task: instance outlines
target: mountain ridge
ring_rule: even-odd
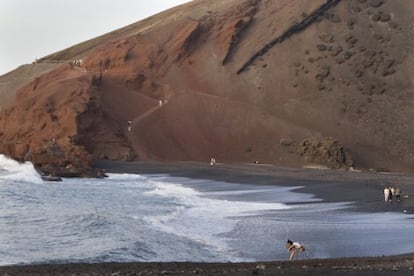
[[[118,160],[206,161],[213,157],[222,162],[257,162],[296,167],[314,163],[333,168],[373,168],[377,170],[410,171],[414,162],[412,133],[414,129],[410,121],[412,117],[413,83],[410,76],[414,69],[412,31],[411,26],[414,3],[405,1],[365,0],[322,0],[307,2],[285,0],[275,1],[264,0],[224,1],[199,0],[193,1],[90,41],[40,59],[34,66],[59,59],[56,68],[36,78],[18,91],[14,104],[2,110],[1,116],[0,151],[20,160],[28,158],[40,166],[52,163],[64,168],[69,163],[84,168],[93,160]],[[61,150],[60,158],[48,149],[48,144],[56,144]],[[128,121],[135,121],[129,132]],[[31,117],[24,114],[37,114]]]

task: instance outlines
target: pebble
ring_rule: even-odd
[[[266,268],[264,264],[258,264],[256,267],[256,269],[262,270],[266,270],[264,269]]]
[[[203,270],[199,268],[197,268],[192,272],[195,274],[200,274]]]

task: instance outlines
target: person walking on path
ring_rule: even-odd
[[[286,247],[289,253],[290,253],[289,260],[290,261],[292,261],[297,254],[297,257],[300,250],[302,252],[306,250],[305,249],[300,243],[296,242],[294,242],[288,239],[286,243]]]
[[[390,191],[388,187],[385,187],[384,190],[384,198],[385,202],[388,202],[389,201]]]
[[[132,128],[132,121],[129,120],[127,123],[128,125],[128,131],[131,132]]]

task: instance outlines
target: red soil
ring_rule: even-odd
[[[335,163],[345,167],[353,164],[342,156],[350,155],[356,167],[408,171],[414,166],[413,145],[414,126],[410,121],[414,112],[409,103],[413,100],[410,73],[414,69],[411,57],[413,31],[408,27],[412,19],[414,4],[403,0],[387,1],[365,1],[315,0],[305,4],[299,0],[254,0],[210,1],[194,1],[102,37],[72,47],[41,60],[63,62],[58,68],[37,78],[19,90],[13,105],[0,113],[0,151],[19,159],[30,159],[40,165],[54,161],[60,165],[71,163],[84,166],[94,159],[127,160],[183,160],[206,161],[213,156],[220,162],[259,162],[288,166],[301,166],[309,162],[334,167],[331,156],[335,156]],[[83,58],[80,66],[64,63],[73,59]],[[60,153],[50,150],[51,140]],[[128,132],[128,121],[133,121],[132,130]],[[296,145],[306,145],[298,152]],[[307,139],[313,143],[300,143]]]

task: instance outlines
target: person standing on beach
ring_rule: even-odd
[[[385,187],[384,190],[384,198],[385,202],[388,202],[389,201],[390,191],[388,187]]]
[[[288,239],[286,243],[286,247],[288,251],[290,254],[289,261],[291,261],[293,260],[295,255],[298,255],[299,251],[305,251],[305,249],[300,243],[296,242],[294,242]]]
[[[400,188],[396,187],[394,193],[395,191],[396,202],[398,203],[400,202],[400,198],[401,192]]]
[[[216,161],[215,158],[211,158],[210,161],[210,165],[213,165],[211,166],[216,165]]]
[[[393,201],[392,200],[394,193],[394,188],[390,186],[389,189],[390,190],[389,201]]]

